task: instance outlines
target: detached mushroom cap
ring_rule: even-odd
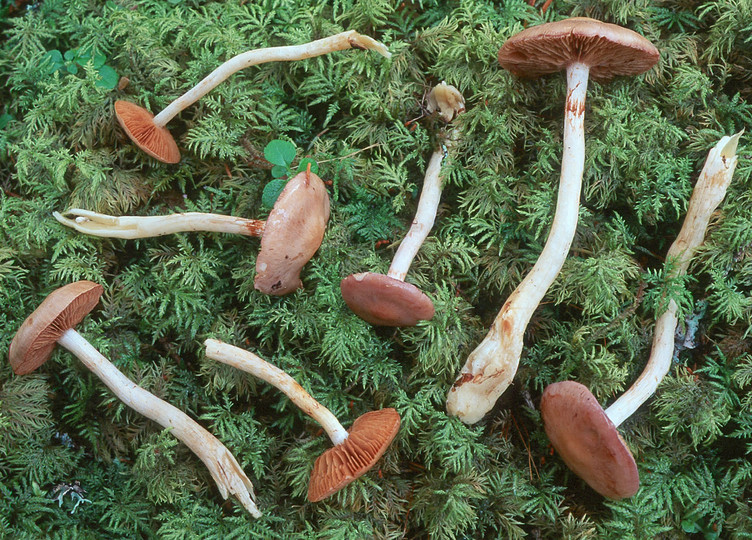
[[[180,162],[180,153],[172,134],[164,127],[157,127],[153,121],[154,115],[145,109],[133,103],[117,99],[115,103],[115,112],[118,121],[128,136],[138,147],[149,155],[162,162],[172,164]]]
[[[519,77],[535,77],[564,70],[572,62],[584,63],[590,67],[590,77],[597,81],[607,81],[617,75],[635,75],[648,70],[659,61],[659,51],[650,41],[633,31],[616,25],[582,17],[578,17],[544,24],[528,28],[508,39],[497,54],[500,65]]]
[[[310,502],[317,502],[338,491],[367,472],[380,459],[398,432],[401,423],[399,414],[392,407],[375,411],[369,412],[356,419],[348,432],[348,438],[341,444],[329,449],[316,459],[310,479],[308,497]]]
[[[23,323],[11,342],[9,349],[9,359],[13,370],[16,374],[21,375],[34,371],[48,359],[58,340],[63,333],[77,325],[98,303],[103,291],[103,286],[89,281],[78,281],[64,286],[52,292]]]
[[[341,281],[341,293],[345,301],[352,311],[362,319],[373,325],[394,326],[414,326],[421,320],[429,320],[434,316],[435,310],[432,301],[419,289],[413,285],[400,280],[395,279],[383,274],[366,272],[348,276]]]
[[[639,487],[639,476],[634,458],[615,427],[591,392],[584,385],[571,381],[564,381],[549,385],[544,391],[541,401],[541,409],[545,430],[554,447],[570,469],[601,495],[617,500],[635,495]]]
[[[329,216],[330,208],[329,196],[323,181],[314,173],[302,172],[289,180],[276,202],[266,222],[257,259],[254,287],[265,294],[276,295],[283,295],[302,287],[300,273],[303,267],[311,258],[321,245]]]

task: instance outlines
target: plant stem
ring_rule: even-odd
[[[681,229],[676,239],[669,249],[666,261],[674,264],[668,277],[670,278],[686,274],[690,262],[696,250],[703,241],[709,221],[713,213],[724,197],[733,175],[737,163],[736,148],[742,132],[730,137],[723,137],[710,152],[691,196],[686,216]],[[673,355],[678,305],[671,299],[667,308],[657,319],[650,357],[642,373],[631,387],[605,411],[616,427],[629,417],[655,392],[659,384],[670,368]]]
[[[308,43],[297,45],[256,49],[239,54],[222,64],[191,89],[168,105],[165,109],[154,117],[153,122],[158,127],[163,127],[173,118],[183,110],[197,101],[233,74],[247,67],[274,61],[292,61],[305,59],[336,51],[348,49],[353,47],[374,50],[386,57],[391,55],[383,44],[367,36],[363,36],[355,31],[351,30]]]
[[[65,217],[56,211],[52,215],[62,224],[89,235],[129,239],[160,236],[180,232],[200,231],[236,234],[259,237],[263,235],[265,222],[264,221],[207,213],[191,212],[160,216],[112,216],[75,208],[67,211],[65,215],[72,215],[76,218]]]
[[[206,339],[205,344],[207,357],[216,360],[252,374],[274,386],[287,395],[294,404],[320,424],[326,432],[335,446],[343,443],[348,438],[348,433],[333,414],[326,408],[318,402],[298,383],[290,376],[282,370],[248,351],[214,339]]]
[[[262,516],[253,501],[255,497],[252,484],[229,450],[210,433],[182,411],[153,395],[130,380],[93,347],[89,342],[73,329],[69,329],[56,341],[81,360],[87,368],[103,381],[106,386],[124,403],[138,412],[155,421],[165,428],[170,428],[170,433],[187,445],[206,465],[225,499],[231,492],[255,518]]]
[[[555,214],[547,241],[537,261],[529,273],[510,296],[495,319],[487,336],[470,355],[457,380],[450,391],[447,400],[447,409],[450,414],[458,416],[463,422],[471,424],[480,420],[494,405],[499,396],[506,390],[516,373],[523,345],[524,332],[533,313],[563,266],[576,230],[585,153],[584,134],[584,115],[589,69],[585,64],[574,63],[567,68],[567,93],[563,141],[564,145],[560,183]]]

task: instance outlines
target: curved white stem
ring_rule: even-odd
[[[162,111],[154,117],[153,121],[156,126],[163,127],[173,118],[183,110],[197,101],[233,74],[247,67],[274,61],[292,61],[305,59],[336,51],[354,48],[374,50],[387,58],[391,56],[385,45],[371,38],[351,30],[308,43],[297,45],[256,49],[239,54],[222,64],[191,89],[171,103]]]
[[[83,233],[96,236],[128,239],[153,237],[182,232],[199,231],[229,233],[260,237],[264,230],[264,221],[215,214],[194,212],[173,214],[164,216],[112,216],[75,208],[67,211],[66,215],[74,218],[66,217],[57,212],[53,212],[53,216],[62,224]]]
[[[343,443],[348,438],[348,433],[333,414],[310,395],[290,376],[282,370],[248,351],[214,339],[206,339],[205,344],[207,357],[221,362],[247,372],[271,384],[287,395],[294,404],[320,424],[327,433],[335,446]]]
[[[678,235],[668,252],[667,262],[674,264],[670,276],[674,277],[685,274],[696,249],[703,241],[711,215],[723,199],[730,182],[737,163],[736,150],[739,139],[743,131],[732,136],[723,137],[710,152],[692,194],[685,219]],[[671,300],[667,309],[657,320],[650,357],[643,372],[631,387],[605,411],[616,427],[636,411],[655,391],[670,367],[674,349],[675,332],[677,324],[677,304]]]
[[[554,218],[546,243],[537,261],[529,273],[507,300],[494,321],[488,334],[475,350],[471,353],[449,393],[447,400],[447,409],[450,414],[457,416],[464,422],[471,424],[480,420],[492,407],[511,382],[517,370],[522,349],[524,332],[533,313],[563,266],[575,233],[577,222],[585,152],[584,135],[584,112],[589,70],[588,66],[576,63],[567,67],[567,94],[563,142],[564,149],[559,190]]]
[[[210,433],[182,411],[153,395],[130,380],[73,329],[69,329],[56,341],[76,356],[125,404],[164,427],[171,429],[170,433],[187,445],[205,463],[216,483],[222,496],[226,499],[229,493],[235,496],[254,517],[262,516],[253,500],[255,496],[252,484],[229,450]]]

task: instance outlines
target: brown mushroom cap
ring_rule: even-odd
[[[352,311],[362,319],[373,325],[396,326],[414,326],[421,320],[428,320],[432,318],[435,312],[433,303],[420,289],[413,285],[378,273],[365,272],[348,276],[341,281],[340,287],[343,298]]]
[[[126,133],[137,146],[149,155],[162,162],[172,164],[180,161],[180,153],[173,137],[165,127],[157,127],[153,121],[154,115],[145,109],[131,102],[116,100],[115,105],[115,112],[118,121]]]
[[[398,432],[400,425],[400,416],[393,407],[369,412],[357,418],[348,432],[348,438],[341,444],[329,449],[316,459],[310,479],[308,497],[310,502],[317,502],[338,491],[368,471],[382,456]]]
[[[590,77],[597,81],[606,81],[617,75],[636,75],[649,69],[659,61],[659,51],[650,41],[633,31],[616,25],[582,17],[577,17],[556,22],[548,23],[528,28],[508,39],[497,54],[500,65],[519,77],[535,77],[564,70],[572,62],[584,63],[590,67]]]
[[[11,342],[9,350],[9,359],[14,372],[21,375],[34,371],[47,360],[61,335],[66,331],[74,327],[96,306],[103,291],[103,286],[89,281],[79,281],[64,286],[52,292],[23,323]]]
[[[283,295],[302,287],[300,273],[303,267],[311,258],[321,245],[329,216],[330,208],[329,196],[323,181],[314,173],[302,172],[289,180],[276,202],[266,222],[257,259],[254,287],[265,294],[276,295]]]
[[[564,381],[549,385],[544,391],[541,401],[541,409],[545,430],[554,447],[570,469],[601,495],[616,500],[632,496],[636,493],[639,487],[639,476],[634,458],[615,427],[591,392],[584,385],[571,381]]]

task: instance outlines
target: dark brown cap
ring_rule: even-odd
[[[303,267],[317,251],[322,242],[330,212],[330,203],[328,193],[323,182],[315,173],[302,172],[289,180],[276,202],[266,222],[257,259],[254,287],[265,294],[276,295],[284,295],[302,287],[300,273]]]
[[[421,320],[429,320],[434,316],[435,310],[432,301],[419,289],[413,285],[382,274],[367,272],[348,276],[341,281],[340,287],[343,298],[352,311],[362,319],[373,325],[396,326],[414,326]]]
[[[333,494],[367,472],[382,456],[398,432],[401,423],[399,414],[392,407],[375,411],[369,412],[357,418],[348,432],[348,437],[343,443],[328,450],[316,459],[310,479],[308,497],[310,502],[317,502]]]
[[[582,17],[577,17],[527,28],[507,40],[497,54],[500,65],[519,77],[535,77],[563,70],[570,64],[576,62],[584,63],[590,67],[590,77],[597,81],[606,81],[617,75],[635,75],[648,70],[659,61],[659,51],[650,41],[633,31],[616,25]]]
[[[568,467],[598,493],[606,497],[617,500],[635,495],[639,487],[639,477],[635,460],[615,427],[591,392],[582,384],[571,381],[565,381],[552,384],[545,389],[541,401],[541,409],[545,430],[552,444]]]
[[[12,340],[9,350],[9,359],[14,372],[21,375],[34,371],[47,360],[61,335],[66,331],[76,326],[98,303],[103,291],[103,286],[89,281],[79,281],[64,286],[52,292],[24,322]]]
[[[115,112],[118,121],[126,133],[137,146],[149,155],[162,162],[172,164],[180,161],[180,153],[173,137],[165,127],[157,127],[153,121],[154,116],[147,110],[137,105],[127,101],[117,100],[115,104]]]

